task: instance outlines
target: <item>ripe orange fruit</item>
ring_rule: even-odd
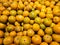
[[[27,36],[22,36],[20,39],[20,45],[30,45],[31,41],[31,38]]]
[[[4,35],[4,37],[6,37],[10,36],[10,33],[9,32],[5,32]]]
[[[14,39],[14,43],[17,45],[21,44],[20,43],[20,39],[21,37],[20,36],[16,36]]]
[[[44,32],[41,28],[38,32],[38,35],[43,36],[44,36]]]
[[[15,16],[9,16],[8,20],[10,23],[14,23],[16,20]]]
[[[48,43],[44,42],[43,42],[39,45],[48,45]]]
[[[16,14],[16,10],[10,10],[10,15],[15,16]]]
[[[50,26],[52,24],[52,20],[50,18],[46,18],[44,19],[44,23],[46,26]]]
[[[22,22],[24,20],[24,16],[20,15],[18,15],[17,14],[16,19],[18,22]]]
[[[18,5],[16,4],[19,4],[15,1],[11,4],[10,5],[12,9],[17,9]]]
[[[24,18],[26,16],[29,16],[29,12],[28,11],[24,11],[23,14]]]
[[[54,23],[58,23],[60,21],[60,17],[55,16],[54,18],[53,16],[53,21]]]
[[[30,29],[31,27],[31,25],[29,24],[24,24],[24,29]]]
[[[59,45],[59,43],[54,41],[49,44],[51,45]]]
[[[47,27],[45,30],[45,33],[50,35],[54,32],[53,31],[51,27]]]
[[[36,23],[34,24],[33,25],[33,29],[34,31],[38,31],[40,28],[40,26]]]
[[[27,31],[23,31],[23,35],[26,36],[27,35]]]
[[[40,12],[39,15],[42,19],[43,18],[46,16],[45,12]]]
[[[24,19],[24,23],[30,23],[30,18],[29,17],[25,17]]]
[[[34,20],[30,20],[30,24],[34,24]]]
[[[23,34],[23,32],[19,32],[18,31],[17,36],[22,36]]]
[[[4,15],[9,15],[10,14],[9,10],[5,10],[1,13]]]
[[[18,10],[17,13],[18,15],[22,15],[23,13],[23,11],[22,10]]]
[[[5,37],[3,41],[3,43],[4,45],[8,45],[12,43],[13,42],[13,38],[9,36],[10,37]]]
[[[43,36],[43,40],[48,43],[52,42],[52,37],[49,35],[47,34]]]
[[[32,38],[32,42],[35,44],[40,44],[42,40],[42,38],[38,35],[34,35]]]
[[[57,42],[60,42],[60,35],[58,34],[52,34],[53,40]]]
[[[6,15],[2,15],[1,17],[0,15],[0,22],[5,23],[7,22],[8,17]]]
[[[29,36],[32,36],[36,33],[32,30],[34,29],[28,29],[27,32],[28,37]]]
[[[11,37],[15,37],[16,36],[16,32],[15,31],[11,31],[10,34]]]
[[[53,14],[49,14],[51,13],[47,14],[46,15],[47,18],[51,18],[52,19],[53,18]]]
[[[57,24],[53,26],[53,30],[55,33],[59,33],[60,35],[60,25]]]
[[[0,23],[0,29],[5,29],[6,25],[2,23]]]

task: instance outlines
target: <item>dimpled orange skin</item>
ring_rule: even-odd
[[[32,42],[35,44],[40,44],[42,40],[42,38],[38,35],[34,35],[32,38]]]
[[[54,25],[53,30],[54,32],[60,34],[60,25],[58,24],[56,25]]]

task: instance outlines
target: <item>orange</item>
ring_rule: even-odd
[[[15,16],[9,16],[8,20],[10,23],[14,23],[16,20]]]
[[[14,43],[17,45],[20,43],[20,39],[21,37],[20,36],[16,36],[14,39]]]
[[[5,10],[1,13],[4,15],[9,15],[11,13],[7,10]]]
[[[34,24],[34,20],[30,20],[30,24]]]
[[[7,2],[5,2],[4,1],[3,6],[8,7],[9,7],[9,3]]]
[[[53,23],[49,26],[53,28],[55,24],[56,23]]]
[[[18,31],[17,36],[22,36],[23,34],[23,32],[19,32]]]
[[[34,24],[33,25],[33,29],[34,31],[38,31],[40,28],[40,26],[36,23]]]
[[[31,43],[31,38],[27,36],[22,36],[20,39],[20,45],[30,45]]]
[[[18,10],[17,13],[18,15],[22,15],[23,14],[23,10]]]
[[[39,35],[36,35],[32,36],[32,42],[35,44],[40,44],[42,40],[42,39]]]
[[[23,16],[28,16],[29,14],[29,12],[28,11],[24,11],[23,14]]]
[[[56,16],[54,18],[53,16],[53,21],[54,23],[58,23],[60,21],[60,17]]]
[[[22,22],[24,19],[25,18],[21,15],[18,15],[17,14],[16,19],[18,22]]]
[[[5,29],[6,25],[2,23],[0,23],[0,29]]]
[[[49,1],[45,1],[45,4],[46,6],[50,6],[50,2]]]
[[[53,14],[46,14],[46,18],[51,18],[52,19],[53,18]]]
[[[39,45],[48,45],[48,43],[44,42],[43,42]]]
[[[60,35],[60,25],[56,24],[58,25],[55,25],[53,26],[53,30],[55,33],[59,33]]]
[[[59,45],[59,43],[54,41],[49,44],[51,45]]]
[[[50,18],[46,18],[44,19],[44,23],[46,26],[50,26],[52,24],[52,20]]]
[[[3,37],[4,36],[4,32],[0,30],[0,37]]]
[[[28,37],[29,36],[33,36],[35,32],[34,33],[33,29],[28,29],[27,32]]]
[[[40,12],[39,15],[42,19],[43,18],[46,16],[45,12]]]
[[[10,15],[15,16],[16,14],[16,10],[10,10]]]
[[[10,33],[9,32],[5,32],[4,35],[4,37],[6,37],[10,36]]]
[[[15,31],[11,31],[10,34],[11,37],[15,37],[16,36],[16,32]]]
[[[27,31],[23,31],[23,35],[26,36],[27,35]]]
[[[15,31],[17,32],[21,31],[21,26],[17,25],[19,26],[15,26]]]
[[[15,28],[15,26],[11,24],[9,25],[4,29],[9,32],[10,32],[14,30]]]
[[[52,42],[52,37],[49,35],[47,34],[43,36],[43,40],[48,43]]]
[[[8,45],[12,43],[13,42],[13,38],[9,36],[10,37],[5,37],[3,41],[3,43],[4,45]]]
[[[24,24],[23,28],[26,29],[26,30],[31,28],[31,25],[29,24]]]
[[[53,40],[57,42],[60,42],[60,35],[58,34],[52,34]]]
[[[5,7],[4,6],[0,6],[0,11],[6,10],[5,9]]]
[[[25,0],[24,5],[28,5],[28,1],[26,1]]]
[[[45,32],[47,34],[51,35],[53,32],[52,28],[50,27],[46,27]]]
[[[30,18],[29,17],[25,17],[24,19],[24,23],[29,23],[30,22]]]
[[[19,1],[18,5],[18,9],[23,9],[24,8],[24,4],[23,3]]]
[[[38,32],[38,35],[43,36],[44,36],[44,32],[41,28]]]
[[[5,23],[7,22],[8,17],[6,15],[2,15],[1,17],[0,15],[0,22]]]
[[[11,5],[10,3],[11,8],[13,9],[17,9],[18,5],[19,4],[15,1],[13,1]]]

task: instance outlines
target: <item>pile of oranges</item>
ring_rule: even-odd
[[[60,45],[60,1],[58,0],[0,0],[0,45]]]

